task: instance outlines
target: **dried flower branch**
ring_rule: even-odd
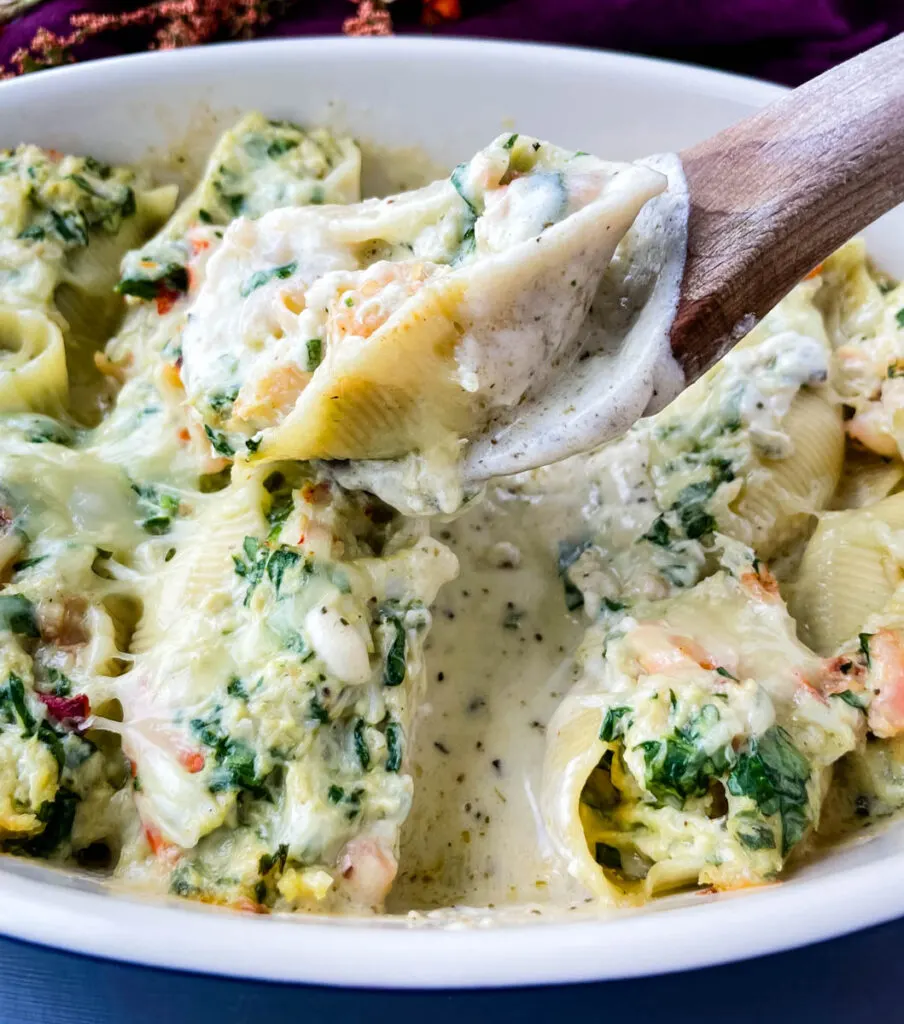
[[[362,37],[369,36],[387,36],[392,34],[392,20],[384,2],[380,0],[360,0],[356,14],[343,22],[342,30],[345,35]]]
[[[72,32],[62,36],[42,28],[38,30],[29,45],[13,52],[10,68],[0,68],[0,79],[72,62],[75,58],[73,48],[96,36],[133,27],[157,27],[150,44],[150,49],[170,49],[218,40],[251,38],[270,18],[267,0],[160,0],[155,3],[124,12],[106,14],[86,13],[73,15],[70,19]]]

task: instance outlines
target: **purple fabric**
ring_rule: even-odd
[[[655,55],[731,69],[794,85],[904,29],[904,0],[462,0],[462,18],[425,29],[420,0],[397,0],[390,8],[397,34],[428,32],[445,36],[469,36],[574,44]],[[131,9],[138,4],[118,4],[94,0],[49,0],[0,29],[0,65],[8,65],[15,50],[28,44],[40,27],[66,36],[71,14],[78,12],[104,13]],[[270,4],[271,20],[258,34],[265,37],[338,33],[355,8],[348,0],[285,0]],[[93,38],[75,51],[80,60],[145,49],[153,36],[151,29],[133,28]]]

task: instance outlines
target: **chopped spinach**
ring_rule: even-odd
[[[475,217],[479,214],[476,207],[465,191],[465,177],[467,173],[469,164],[463,163],[456,166],[451,175],[450,180],[453,186],[467,206],[469,210]]]
[[[210,774],[208,787],[211,792],[234,790],[245,791],[256,797],[267,797],[267,791],[256,773],[256,754],[244,741],[235,739],[222,729],[218,713],[206,718],[196,718],[191,720],[192,729],[202,743],[212,750],[216,766]]]
[[[5,630],[29,638],[40,638],[40,632],[34,606],[32,602],[22,594],[5,594],[0,596],[0,630]]]
[[[714,704],[706,704],[671,735],[662,740],[649,740],[638,745],[643,750],[646,769],[645,778],[646,789],[660,802],[681,808],[689,798],[705,795],[713,778],[724,774],[733,757],[731,748],[722,748],[710,753],[705,750],[701,741],[705,732],[709,731],[720,719],[719,711]]]
[[[0,709],[6,722],[14,724],[18,721],[22,728],[22,737],[32,736],[36,730],[36,720],[29,708],[26,700],[24,684],[21,678],[14,673],[10,673],[6,681],[0,689]]]
[[[150,302],[166,292],[183,293],[189,289],[189,280],[187,268],[181,264],[173,262],[161,263],[149,259],[141,262],[140,271],[124,276],[116,286],[116,291],[122,295],[132,296]]]
[[[266,572],[278,597],[281,588],[284,575],[287,570],[299,562],[301,556],[295,551],[285,546],[281,546],[270,553],[266,563]]]
[[[323,358],[323,344],[321,338],[311,338],[306,343],[306,370],[311,373],[319,366]]]
[[[56,696],[66,696],[70,695],[73,689],[73,684],[70,678],[61,671],[51,666],[47,668],[47,677],[52,686],[51,692]]]
[[[668,547],[671,541],[671,530],[663,515],[661,515],[656,518],[648,531],[642,535],[642,538],[657,546]]]
[[[850,690],[846,690],[842,692],[830,695],[841,700],[850,706],[858,710],[865,710],[867,706],[866,702],[863,697]]]
[[[301,557],[298,552],[284,545],[275,548],[252,537],[245,537],[242,548],[243,556],[233,555],[234,572],[247,581],[247,588],[243,604],[247,607],[254,591],[265,575],[271,581],[278,598],[282,585],[285,572],[300,561]]]
[[[363,771],[367,771],[371,762],[371,756],[365,734],[365,722],[359,718],[354,727],[353,736],[354,750]]]
[[[230,410],[238,395],[239,391],[238,385],[234,385],[221,392],[213,393],[208,399],[208,405],[214,411],[221,414]]]
[[[280,872],[284,869],[288,856],[288,844],[279,844],[276,851],[272,854],[264,854],[260,857],[258,865],[258,871],[261,876],[268,874],[275,868]]]
[[[563,583],[566,607],[570,611],[574,611],[584,606],[584,598],[582,593],[569,577],[568,570],[592,544],[588,539],[577,542],[565,540],[559,541],[558,548],[557,569]]]
[[[621,852],[615,847],[598,841],[595,845],[595,859],[598,864],[604,867],[616,870],[621,870],[622,866],[622,861]]]
[[[753,850],[775,849],[776,843],[773,829],[767,822],[761,821],[750,815],[740,814],[736,816],[737,830],[737,837],[740,843],[748,849]]]
[[[13,571],[17,573],[30,569],[46,560],[48,556],[44,555],[25,559],[15,562],[12,567]]]
[[[56,731],[47,721],[43,721],[38,725],[37,734],[38,739],[46,745],[54,757],[60,770],[62,770],[66,762],[66,755],[61,734]]]
[[[254,272],[242,285],[240,291],[241,297],[246,297],[256,290],[274,279],[284,280],[291,276],[297,269],[297,262],[294,261],[283,265]]]
[[[870,647],[870,640],[874,634],[862,632],[858,635],[859,639],[859,648],[864,658],[867,669],[871,669],[872,665]]]
[[[400,621],[396,620],[391,623],[395,631],[395,635],[386,657],[383,674],[383,682],[385,686],[393,687],[401,685],[406,676],[406,633],[403,625]]]
[[[311,700],[309,704],[309,717],[316,722],[323,724],[329,723],[330,719],[329,713],[316,695]]]
[[[205,424],[204,429],[212,447],[216,453],[224,457],[231,457],[235,454],[235,450],[226,436],[223,432],[215,430]]]
[[[291,487],[287,485],[281,473],[273,473],[265,483],[265,487],[272,495],[270,506],[265,516],[270,527],[267,541],[274,542],[278,537],[282,527],[293,511],[294,504]],[[280,482],[271,490],[267,485],[268,481],[278,477]]]
[[[624,727],[623,718],[633,710],[628,706],[620,706],[616,707],[609,707],[606,712],[599,734],[600,741],[611,742],[623,734]]]
[[[76,808],[79,798],[77,794],[65,787],[61,787],[57,791],[53,801],[47,801],[38,809],[37,816],[44,824],[43,831],[23,841],[11,844],[12,848],[33,857],[49,857],[70,837],[75,816]]]
[[[385,764],[386,771],[394,773],[399,771],[402,763],[402,730],[400,725],[396,722],[391,722],[387,725],[385,734],[387,746],[387,758]]]
[[[729,792],[736,796],[745,796],[754,800],[763,815],[780,814],[782,827],[782,855],[786,855],[803,836],[809,823],[807,784],[810,777],[809,763],[795,746],[789,734],[781,726],[772,726],[761,736],[751,740],[747,751],[741,754],[727,781]]]
[[[164,488],[152,485],[132,483],[132,489],[138,496],[138,503],[139,511],[145,516],[141,521],[141,526],[147,533],[157,536],[168,533],[171,527],[173,518],[178,516],[180,508],[180,500],[178,495]]]
[[[243,701],[248,701],[248,693],[242,680],[236,676],[232,676],[227,685],[227,693],[231,696]]]

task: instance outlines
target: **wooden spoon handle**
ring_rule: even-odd
[[[672,349],[689,382],[699,376],[746,334],[797,282],[848,239],[904,199],[904,33],[818,77],[757,114],[681,153],[689,188],[690,204],[688,251],[677,314],[671,332]]]

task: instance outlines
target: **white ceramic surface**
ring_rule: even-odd
[[[211,47],[104,61],[30,76],[0,85],[0,147],[28,141],[120,161],[163,156],[175,146],[192,161],[203,157],[217,130],[237,112],[258,107],[269,115],[346,129],[365,141],[388,147],[419,147],[440,164],[453,165],[503,130],[517,129],[607,157],[633,157],[686,145],[721,128],[781,94],[774,86],[690,67],[589,51],[517,45],[408,39],[369,40],[317,39]],[[9,859],[0,862],[0,932],[68,949],[162,966],[278,980],[389,987],[454,987],[529,984],[627,977],[719,963],[823,939],[904,914],[904,829],[894,826],[880,836],[833,853],[781,885],[727,897],[681,897],[635,913],[513,926],[500,923],[446,926],[395,919],[368,922],[250,916],[181,903],[158,904],[107,892],[86,880]],[[901,208],[869,231],[872,250],[890,270],[904,273],[904,213]]]

